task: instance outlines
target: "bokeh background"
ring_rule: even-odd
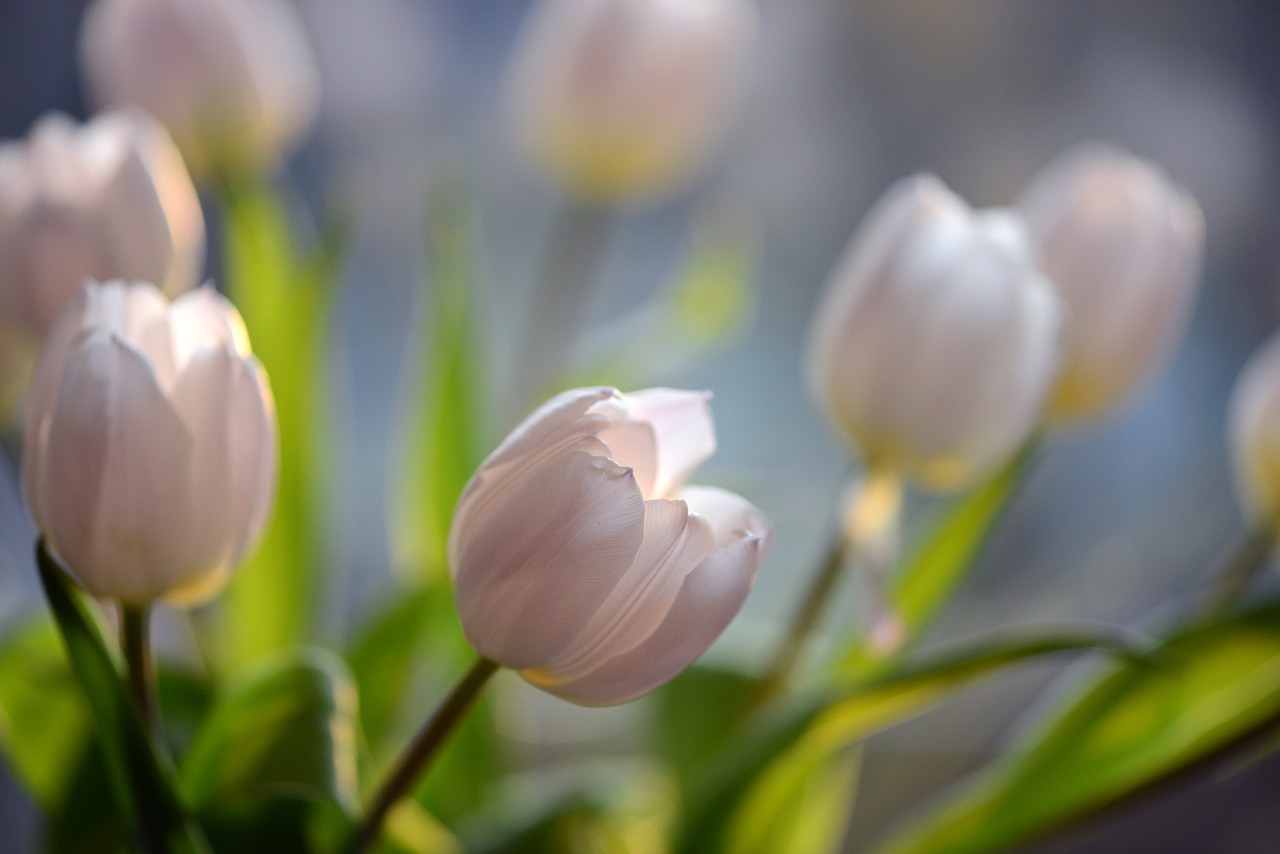
[[[739,337],[693,363],[661,368],[645,380],[713,390],[721,450],[696,478],[747,494],[775,521],[779,542],[742,614],[711,655],[737,655],[768,647],[820,553],[849,463],[799,382],[802,344],[817,293],[854,228],[875,198],[899,176],[928,169],[980,206],[1009,204],[1035,171],[1078,140],[1110,139],[1156,161],[1200,200],[1207,222],[1207,262],[1194,322],[1173,363],[1133,405],[1106,422],[1052,435],[1035,470],[961,595],[929,637],[932,644],[1006,625],[1076,618],[1141,626],[1189,595],[1240,527],[1223,434],[1225,405],[1239,366],[1280,321],[1280,5],[1268,1],[759,0],[761,25],[750,78],[717,154],[692,184],[671,197],[621,213],[590,314],[599,326],[643,304],[679,270],[690,249],[690,221],[725,212],[754,236],[754,321]],[[528,165],[513,138],[503,101],[506,61],[527,3],[465,0],[298,0],[322,67],[321,122],[292,159],[284,181],[313,212],[344,206],[358,213],[331,353],[337,396],[330,570],[335,582],[322,624],[336,638],[391,589],[386,521],[399,373],[416,336],[414,307],[428,285],[422,253],[426,188],[442,175],[463,175],[480,228],[477,291],[485,313],[493,434],[510,424],[501,384],[512,372],[515,322],[528,301],[539,249],[560,198]],[[848,848],[858,847],[991,756],[1060,668],[1042,664],[985,686],[870,743]],[[1280,761],[1272,758],[1226,780],[1196,777],[1038,851],[1273,851],[1280,834]],[[83,3],[68,0],[0,0],[0,138],[18,137],[50,108],[86,115],[74,50]],[[517,710],[504,736],[534,756],[537,745],[617,742],[635,712],[569,709],[512,681],[501,683],[502,701]],[[40,605],[30,555],[32,533],[12,476],[0,481],[0,630]],[[0,848],[25,851],[38,831],[30,805],[0,767]],[[827,631],[847,629],[856,610],[847,589]],[[925,523],[935,503],[913,497],[913,526]]]

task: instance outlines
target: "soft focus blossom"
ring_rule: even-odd
[[[1057,364],[1061,309],[1049,283],[1038,270],[1023,225],[1017,217],[1006,211],[975,212],[932,175],[906,179],[890,189],[867,217],[835,271],[810,335],[809,376],[813,388],[846,438],[860,447],[870,468],[886,468],[913,475],[930,487],[949,489],[968,485],[1012,455],[1036,425]]]
[[[87,284],[52,330],[40,357],[28,402],[23,460],[23,483],[34,521],[51,546],[90,593],[136,605],[162,597],[182,604],[213,596],[261,533],[274,492],[276,448],[274,409],[266,376],[252,353],[237,311],[209,286],[194,290],[170,304],[154,285],[117,282]]]
[[[1156,166],[1111,146],[1092,144],[1072,149],[1038,175],[1027,188],[1020,204],[1045,269],[1067,305],[1068,319],[1060,379],[1048,405],[1050,416],[1065,419],[1089,418],[1117,405],[1136,383],[1166,360],[1187,326],[1199,279],[1204,233],[1203,217],[1194,199],[1173,184]]]
[[[193,171],[205,176],[218,172],[233,174],[261,172],[274,166],[283,152],[311,126],[319,106],[319,85],[315,59],[296,13],[286,0],[97,0],[86,13],[81,34],[80,54],[87,87],[100,104],[135,104],[148,110],[166,124]]]
[[[580,196],[611,199],[654,194],[684,178],[703,157],[723,123],[755,24],[754,9],[746,0],[542,0],[530,11],[510,74],[518,119],[530,150],[541,165]]]
[[[1257,352],[1246,365],[1237,383],[1229,408],[1229,435],[1239,491],[1249,514],[1262,522],[1274,525],[1280,522],[1280,334]]]
[[[198,198],[181,158],[163,127],[138,111],[109,112],[79,127],[65,115],[51,114],[38,121],[25,141],[0,144],[0,308],[8,334],[39,341],[88,278],[130,278],[155,282],[170,296],[191,288],[198,280],[204,249],[204,225]]]
[[[760,511],[741,497],[721,489],[683,485],[690,473],[715,450],[715,439],[706,394],[657,388],[625,395],[611,388],[587,388],[561,393],[525,420],[478,469],[460,499],[449,542],[457,605],[465,634],[480,654],[520,673],[531,683],[566,700],[585,705],[610,705],[632,700],[672,678],[708,647],[739,610],[772,543],[772,529]]]

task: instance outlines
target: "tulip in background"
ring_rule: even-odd
[[[39,120],[25,141],[0,145],[0,309],[7,332],[38,343],[87,279],[123,278],[152,281],[171,297],[196,285],[204,251],[204,223],[197,195],[179,154],[162,126],[138,111],[114,111],[79,126],[66,116],[54,113]]]
[[[258,174],[277,166],[281,155],[310,127],[319,105],[319,83],[315,59],[295,11],[286,0],[97,0],[87,11],[81,33],[80,56],[88,90],[99,104],[134,104],[155,114],[169,129],[192,170],[203,179],[218,175]]]
[[[199,602],[215,594],[259,537],[273,499],[276,451],[274,411],[266,376],[253,356],[238,313],[209,286],[194,290],[170,304],[153,284],[115,282],[87,284],[52,329],[40,358],[28,400],[22,471],[27,501],[37,527],[77,579],[94,595],[139,607],[161,597],[178,604]]]
[[[535,159],[573,193],[593,199],[610,201],[659,193],[684,178],[704,156],[720,130],[741,73],[745,50],[755,31],[755,9],[744,0],[542,0],[530,11],[510,74],[518,121]]]
[[[1169,356],[1187,326],[1198,285],[1204,236],[1203,217],[1194,199],[1171,182],[1158,167],[1109,145],[1085,144],[1067,152],[1032,181],[1025,191],[1020,206],[1040,255],[1042,266],[1069,308],[1060,378],[1047,406],[1050,418],[1073,420],[1094,417],[1118,405],[1130,390]]]
[[[624,395],[609,387],[562,392],[524,421],[477,470],[459,502],[451,534],[450,553],[458,610],[467,638],[482,656],[520,672],[532,685],[582,705],[609,705],[630,701],[674,677],[706,649],[738,612],[772,543],[772,529],[759,510],[738,495],[719,489],[683,486],[689,474],[715,451],[714,433],[705,393],[654,389]]]
[[[932,489],[959,489],[977,482],[1015,452],[1037,424],[1058,363],[1061,308],[1050,284],[1039,271],[1022,222],[1009,211],[974,211],[933,176],[917,176],[894,185],[870,213],[837,268],[811,330],[808,368],[811,385],[846,438],[860,447],[869,469],[910,474]]]
[[[1235,466],[1236,478],[1243,504],[1258,523],[1274,530],[1280,525],[1280,337],[1275,337],[1255,354],[1243,370],[1235,388],[1229,410],[1229,435]]]

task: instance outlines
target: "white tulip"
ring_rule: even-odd
[[[754,9],[746,0],[541,0],[531,11],[510,74],[518,120],[531,152],[541,165],[578,195],[607,200],[655,194],[680,181],[703,159],[724,121],[755,25]]]
[[[198,280],[204,252],[204,223],[197,195],[178,152],[162,126],[147,116],[130,110],[107,113],[79,127],[65,115],[51,114],[37,122],[26,141],[0,144],[0,308],[11,331],[39,341],[87,279],[129,278],[156,282],[171,296],[192,288]]]
[[[1274,526],[1280,524],[1280,334],[1257,352],[1246,365],[1237,382],[1229,407],[1229,436],[1239,492],[1249,514],[1262,523]]]
[[[201,175],[255,173],[270,169],[313,122],[319,106],[319,82],[315,59],[295,10],[284,0],[98,0],[88,8],[82,28],[80,51],[87,87],[99,104],[135,104],[154,114],[167,126],[193,171]]]
[[[192,291],[171,303],[150,283],[89,283],[63,314],[45,342],[28,399],[22,474],[28,503],[38,529],[76,578],[94,595],[137,606],[161,597],[180,605],[212,597],[259,538],[272,501],[276,475],[276,443],[274,409],[266,375],[253,355],[239,313],[209,286]]]
[[[1198,285],[1204,236],[1203,217],[1194,199],[1173,184],[1156,166],[1111,146],[1092,144],[1072,149],[1038,175],[1026,188],[1021,204],[1045,271],[1066,303],[1069,313],[1060,379],[1047,407],[1052,417],[1065,420],[1089,418],[1116,407],[1135,386],[1167,360],[1186,328]]]
[[[932,488],[957,489],[973,483],[1012,455],[1035,427],[1056,370],[1061,310],[1051,285],[1038,270],[1022,222],[1009,211],[975,212],[931,175],[903,180],[888,191],[866,218],[834,273],[811,330],[808,369],[812,387],[846,438],[860,447],[869,466],[912,475]]]
[[[480,467],[467,486],[457,508],[449,544],[456,601],[465,635],[481,655],[518,672],[534,686],[581,705],[612,705],[632,700],[672,678],[703,652],[737,614],[772,543],[772,528],[757,508],[735,494],[715,488],[683,486],[686,478],[716,448],[706,393],[653,389],[625,395],[607,387],[562,392],[525,420]]]

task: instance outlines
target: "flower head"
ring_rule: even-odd
[[[844,435],[859,447],[870,465],[904,472],[935,488],[956,489],[972,483],[1008,458],[1034,429],[1057,366],[1061,309],[1050,284],[1038,270],[1022,222],[1009,211],[974,211],[933,176],[917,176],[894,185],[869,214],[836,269],[810,334],[809,375],[812,387]]]
[[[252,354],[239,314],[209,286],[192,291],[170,304],[153,284],[88,283],[55,325],[42,352],[28,401],[23,459],[23,484],[35,524],[78,580],[94,595],[137,605],[162,597],[181,604],[203,600],[216,592],[260,536],[274,494],[276,449],[274,410],[266,376]]]
[[[772,543],[772,529],[760,511],[739,496],[720,489],[683,485],[690,473],[715,450],[707,394],[656,388],[625,395],[611,388],[587,388],[561,393],[525,420],[480,467],[462,494],[451,531],[450,556],[457,605],[465,634],[480,654],[521,673],[531,684],[582,705],[611,705],[635,699],[673,677],[701,654],[737,614]]]
[[[150,111],[168,127],[191,168],[202,177],[217,171],[232,174],[268,170],[314,120],[320,99],[316,62],[295,11],[285,0],[98,0],[88,9],[82,29],[80,51],[88,89],[100,104],[133,104]]]
[[[530,148],[540,164],[579,195],[609,200],[658,193],[684,177],[705,154],[722,123],[755,22],[752,7],[743,0],[542,0],[532,9],[511,73],[518,120]]]
[[[1051,417],[1070,420],[1092,417],[1118,405],[1144,377],[1149,376],[1169,355],[1185,329],[1197,289],[1204,236],[1203,217],[1195,201],[1155,166],[1114,147],[1092,144],[1073,148],[1039,174],[1025,190],[1021,205],[1045,271],[1066,303],[1069,316],[1060,378],[1047,406]]]

